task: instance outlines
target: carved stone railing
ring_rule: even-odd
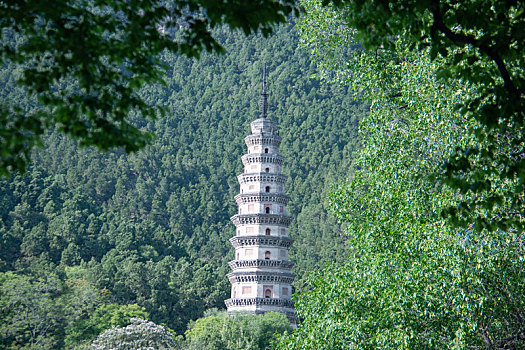
[[[231,220],[235,226],[243,225],[256,224],[279,225],[288,227],[292,220],[292,218],[288,216],[275,214],[266,214],[259,213],[255,214],[238,214],[231,217]]]
[[[229,267],[234,270],[241,268],[275,268],[290,269],[294,266],[294,262],[285,260],[258,259],[252,260],[234,260],[229,262]]]
[[[295,303],[290,299],[270,298],[261,298],[257,297],[255,298],[233,298],[225,300],[225,303],[228,308],[234,306],[253,306],[251,305],[260,306],[266,305],[273,306],[293,308]]]
[[[262,235],[260,236],[236,236],[229,239],[234,248],[241,246],[264,246],[281,247],[288,248],[293,244],[294,239],[289,237],[275,237]]]
[[[284,161],[284,157],[280,155],[273,155],[267,154],[261,153],[263,154],[246,154],[241,157],[244,166],[245,165],[255,163],[272,163],[280,165],[282,165],[283,161]]]
[[[246,174],[244,173],[237,176],[239,184],[251,182],[273,182],[283,184],[285,184],[287,180],[287,176],[283,174],[265,173],[258,173]]]
[[[292,273],[274,272],[262,272],[259,271],[255,272],[234,272],[227,275],[228,278],[231,283],[248,282],[281,283],[286,283],[291,284],[294,280],[296,275]]]
[[[281,141],[281,137],[275,134],[272,136],[263,136],[259,134],[252,134],[245,137],[245,142],[247,146],[260,145],[270,145],[278,147],[280,145]]]
[[[255,203],[259,202],[274,203],[286,205],[290,199],[290,197],[284,194],[256,193],[258,194],[239,194],[234,197],[238,205],[249,203]]]

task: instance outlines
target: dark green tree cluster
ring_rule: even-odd
[[[137,96],[150,106],[166,108],[166,116],[152,121],[132,112],[128,119],[139,131],[156,135],[151,144],[139,152],[128,156],[122,148],[103,154],[92,148],[84,148],[55,130],[45,135],[43,148],[32,153],[32,164],[25,175],[16,175],[0,181],[0,270],[33,285],[47,284],[47,276],[53,275],[60,289],[42,296],[42,302],[68,307],[69,286],[77,280],[107,298],[84,312],[76,322],[58,316],[42,337],[52,342],[51,348],[70,347],[76,338],[79,344],[97,336],[103,329],[95,326],[103,314],[96,312],[118,305],[138,304],[155,324],[163,324],[182,335],[189,321],[201,317],[207,308],[224,308],[223,300],[229,297],[228,262],[233,259],[233,250],[228,240],[235,232],[229,218],[237,211],[233,198],[240,190],[235,176],[243,171],[240,156],[246,152],[243,140],[251,121],[258,117],[258,102],[262,81],[262,62],[268,66],[270,117],[277,120],[282,141],[281,151],[286,158],[284,171],[289,177],[286,191],[291,197],[289,212],[295,218],[289,233],[296,239],[290,257],[296,262],[297,288],[302,289],[306,274],[333,260],[342,261],[346,253],[341,227],[327,213],[326,197],[332,182],[343,179],[358,143],[357,124],[368,108],[353,98],[346,87],[323,85],[310,78],[314,71],[307,54],[297,46],[298,38],[293,25],[280,27],[270,39],[258,34],[247,38],[226,28],[215,29],[214,38],[228,50],[224,56],[204,54],[197,60],[165,52],[159,59],[168,67],[164,84],[150,84],[140,90]],[[27,99],[22,87],[16,86],[16,76],[23,74],[17,65],[5,64],[0,72],[5,89],[0,90],[2,100],[16,101],[30,112],[40,107],[35,99]],[[28,343],[18,335],[27,332],[27,328],[16,328],[2,344],[15,347]],[[0,323],[8,325],[16,321],[8,314],[3,314]],[[13,296],[7,292],[1,296],[9,303]]]
[[[1,272],[0,277],[0,313],[2,321],[0,328],[2,335],[0,339],[0,346],[4,349],[51,349],[64,348],[71,349],[88,344],[95,337],[104,330],[113,327],[121,327],[127,325],[132,317],[148,318],[149,314],[136,304],[120,305],[112,302],[109,290],[98,290],[85,280],[74,277],[74,273],[68,275],[66,280],[53,273],[38,277],[7,272]]]

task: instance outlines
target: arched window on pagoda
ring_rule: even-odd
[[[270,288],[266,288],[268,289],[265,289],[265,298],[271,298],[271,296],[272,292]]]
[[[269,153],[269,149],[267,148],[265,148],[264,151],[264,153]]]
[[[270,188],[271,190],[270,186],[266,186],[265,188],[265,192],[268,192],[266,193],[270,192]]]
[[[265,258],[266,260],[270,260],[271,256],[271,252],[270,251],[266,251],[265,254]]]
[[[270,228],[266,228],[265,234],[267,235],[271,235],[271,229]]]

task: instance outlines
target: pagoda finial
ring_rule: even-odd
[[[260,111],[260,117],[265,118],[267,117],[268,104],[267,99],[268,95],[266,92],[266,64],[264,64],[263,69],[263,84],[261,96],[259,103]]]

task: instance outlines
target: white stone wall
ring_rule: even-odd
[[[244,169],[244,173],[257,173],[266,172],[267,168],[269,173],[281,173],[282,169],[280,165],[272,163],[253,163],[251,164],[247,164]]]
[[[238,214],[247,214],[266,213],[266,207],[270,208],[268,214],[286,215],[286,206],[282,204],[277,203],[261,202],[256,202],[252,203],[244,203],[238,206]]]
[[[285,192],[285,188],[284,184],[280,184],[275,182],[265,181],[249,181],[251,182],[246,182],[240,185],[240,193],[257,193],[261,192],[266,193],[281,193],[281,194]],[[270,188],[269,192],[265,191],[267,186]]]
[[[235,294],[235,298],[253,298],[257,297],[261,298],[265,297],[265,287],[270,286],[272,291],[271,298],[291,299],[291,294],[292,288],[289,283],[267,283],[245,282],[240,282],[236,283],[233,283],[231,292],[232,298]],[[287,295],[283,295],[283,291],[286,287],[287,291]]]
[[[269,228],[270,230],[270,236],[288,237],[288,228],[282,226],[274,225],[259,225],[255,224],[253,225],[244,225],[237,227],[236,232],[236,236],[241,236],[266,235],[266,229]]]
[[[248,154],[274,154],[278,152],[278,148],[276,146],[272,145],[248,145]]]
[[[285,248],[272,247],[250,246],[244,246],[235,248],[235,256],[236,260],[245,260],[266,259],[266,252],[270,252],[269,260],[287,260],[288,256],[288,253]],[[283,250],[287,252],[284,255],[282,252]]]
[[[280,138],[274,135],[275,124],[269,119],[260,118],[251,123],[252,134],[246,138],[249,155],[245,155],[242,159],[245,164],[244,175],[239,175],[240,189],[240,194],[262,194],[254,197],[246,196],[236,196],[238,207],[238,213],[241,217],[235,216],[231,219],[237,224],[235,236],[267,236],[267,229],[270,237],[288,237],[287,219],[267,217],[245,217],[255,214],[287,215],[286,203],[288,197],[278,196],[263,196],[267,193],[285,195],[285,177],[280,175],[282,170],[281,166],[282,158],[278,153]],[[283,312],[287,314],[294,313],[288,302],[291,298],[292,288],[290,282],[294,278],[289,269],[294,265],[288,262],[288,248],[276,246],[267,246],[276,240],[234,240],[235,245],[240,244],[266,244],[264,245],[244,245],[235,247],[235,258],[238,262],[231,265],[235,273],[229,276],[233,282],[231,288],[231,299],[269,298],[272,300],[256,301],[260,304],[238,305],[249,301],[237,300],[227,302],[229,312],[236,311],[266,312],[271,311]],[[280,222],[281,224],[268,224],[252,223],[261,221]],[[266,289],[271,290],[271,295],[265,295]],[[264,138],[257,138],[257,135],[264,133]]]

